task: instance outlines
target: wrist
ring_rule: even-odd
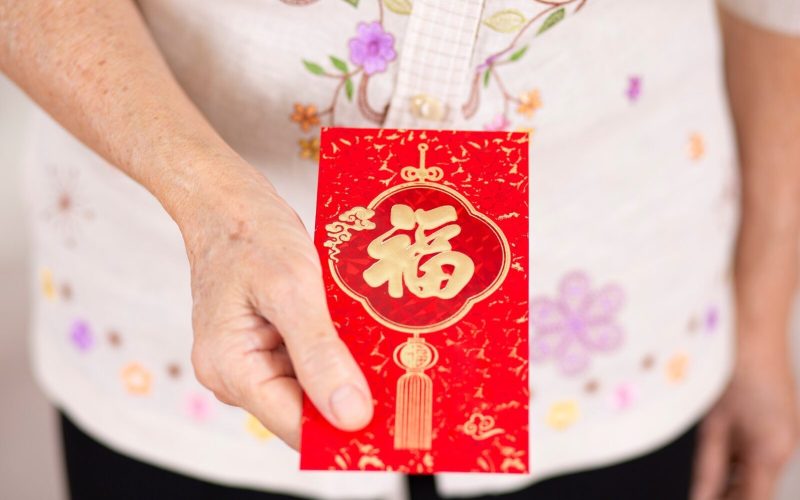
[[[242,223],[248,219],[248,207],[253,203],[277,195],[271,183],[257,170],[232,151],[205,152],[194,159],[183,160],[183,167],[170,172],[153,183],[153,192],[179,227],[187,246],[196,244],[208,237],[215,238],[224,233],[231,235],[241,230]]]
[[[788,336],[785,330],[773,327],[768,328],[739,325],[736,352],[736,361],[737,367],[746,369],[760,369],[790,367],[791,363]]]

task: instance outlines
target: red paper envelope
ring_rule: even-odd
[[[528,134],[516,132],[453,131],[323,128],[321,140],[315,243],[320,253],[329,306],[336,327],[367,377],[375,401],[374,419],[366,429],[353,433],[336,430],[306,399],[302,431],[301,468],[319,470],[375,470],[427,473],[448,471],[525,473],[528,467]]]

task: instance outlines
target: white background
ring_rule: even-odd
[[[59,500],[66,499],[55,413],[36,387],[30,372],[27,331],[29,289],[25,214],[21,198],[21,177],[20,154],[27,121],[33,104],[9,82],[0,75],[0,498],[11,500]],[[786,472],[778,500],[793,500],[800,497],[800,452]],[[800,341],[796,341],[794,351],[796,366],[800,368]],[[800,337],[800,319],[794,327],[795,341]]]

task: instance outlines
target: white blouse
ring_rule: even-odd
[[[179,82],[220,133],[271,180],[309,227],[313,228],[319,126],[382,127],[530,130],[531,135],[531,475],[443,474],[437,480],[443,495],[469,495],[510,490],[549,476],[628,459],[670,441],[700,419],[725,386],[731,368],[733,339],[730,270],[738,206],[735,150],[724,90],[713,0],[466,0],[455,2],[428,0],[139,0],[142,13]],[[32,137],[27,181],[36,264],[34,355],[37,377],[50,398],[86,431],[113,449],[166,468],[215,482],[325,498],[402,498],[402,477],[386,473],[299,473],[297,455],[242,410],[223,405],[195,381],[190,364],[191,308],[188,267],[179,231],[154,198],[42,115]],[[731,8],[765,26],[800,31],[800,1],[725,0]],[[591,307],[605,307],[602,318],[588,316]],[[375,42],[381,51],[359,50]]]

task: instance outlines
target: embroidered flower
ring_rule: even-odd
[[[120,373],[124,388],[130,393],[134,395],[145,395],[150,392],[152,383],[152,376],[150,372],[138,363],[132,362],[123,367]]]
[[[582,272],[572,272],[562,279],[559,289],[559,296],[555,299],[540,297],[531,302],[531,321],[534,332],[531,343],[531,360],[536,363],[551,359],[557,362],[562,373],[569,375],[580,373],[589,366],[592,352],[607,352],[615,349],[621,345],[624,334],[622,329],[617,323],[616,316],[623,304],[624,299],[622,290],[614,285],[608,285],[598,290],[591,290],[589,278]]]
[[[70,339],[77,349],[85,352],[92,348],[94,344],[94,338],[91,330],[87,322],[79,319],[73,322],[70,331]]]
[[[519,96],[519,103],[517,108],[517,112],[529,118],[533,116],[534,112],[539,109],[542,105],[540,94],[538,90],[531,90],[531,91],[524,93]]]
[[[166,372],[170,378],[177,379],[181,378],[183,371],[179,363],[173,362],[166,365]]]
[[[688,147],[689,157],[693,160],[697,161],[701,159],[705,156],[706,149],[705,140],[702,134],[696,132],[691,134],[690,134]]]
[[[489,131],[501,131],[505,130],[510,126],[510,122],[507,117],[503,114],[497,114],[491,122],[484,124],[484,130]]]
[[[246,418],[245,427],[248,432],[255,437],[260,440],[265,440],[269,439],[275,435],[265,427],[263,425],[256,417],[248,413]]]
[[[61,296],[64,301],[68,301],[72,299],[73,293],[72,287],[67,283],[63,283],[60,288],[60,292]]]
[[[49,269],[45,268],[40,271],[40,279],[41,289],[42,293],[46,299],[51,300],[55,300],[56,296],[56,289],[52,273]]]
[[[610,402],[613,408],[620,411],[625,410],[631,407],[639,397],[639,389],[635,384],[626,382],[618,385],[613,392]]]
[[[350,61],[356,65],[362,67],[367,75],[371,75],[385,71],[389,62],[395,59],[394,38],[392,34],[385,32],[380,22],[375,21],[370,24],[362,22],[358,24],[356,37],[350,39],[348,43]]]
[[[682,353],[679,353],[670,358],[666,365],[666,376],[669,381],[676,383],[682,381],[686,376],[689,361],[688,356]]]
[[[626,95],[631,102],[636,102],[639,98],[641,94],[641,77],[637,76],[630,76],[629,79],[628,87],[626,91]]]
[[[120,333],[116,330],[110,330],[107,335],[107,340],[110,345],[114,348],[118,348],[122,343],[122,337]]]
[[[706,312],[705,319],[705,326],[707,333],[713,333],[716,329],[718,325],[719,321],[719,315],[718,311],[716,307],[710,306]]]
[[[291,120],[299,124],[300,128],[305,132],[308,132],[313,126],[321,124],[320,123],[319,115],[316,106],[312,104],[305,106],[299,103],[294,103],[294,111],[291,115]]]
[[[579,416],[579,410],[577,402],[573,400],[565,400],[554,403],[550,408],[546,417],[546,421],[549,426],[557,430],[565,430],[576,422]]]
[[[43,214],[44,218],[52,224],[54,230],[58,232],[66,246],[73,247],[77,244],[82,222],[94,219],[94,213],[82,201],[81,187],[77,170],[49,167],[49,179],[51,186],[51,202]]]
[[[199,393],[192,393],[185,399],[185,410],[189,418],[198,422],[206,421],[209,416],[211,411],[211,406],[206,396]]]
[[[320,145],[319,138],[315,137],[307,139],[299,139],[298,144],[300,148],[299,153],[299,157],[303,159],[318,161],[319,159]]]

